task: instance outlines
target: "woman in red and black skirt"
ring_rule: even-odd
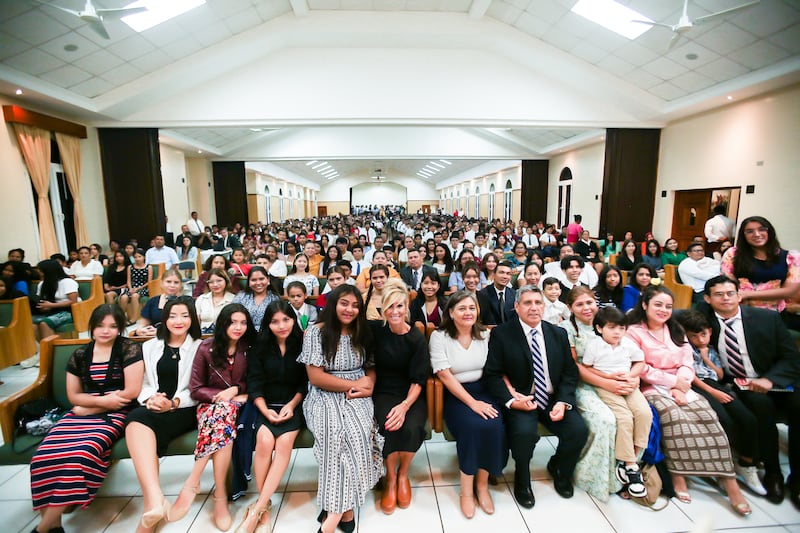
[[[107,474],[111,447],[122,435],[127,414],[141,389],[144,369],[140,344],[122,337],[127,319],[119,306],[106,304],[97,307],[91,315],[89,325],[93,341],[75,351],[67,363],[66,390],[73,409],[51,429],[39,447],[31,462],[31,490],[34,510],[40,511],[41,519],[35,530],[41,533],[60,529],[62,513],[69,506],[88,507]]]

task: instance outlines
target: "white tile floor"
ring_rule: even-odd
[[[510,482],[513,466],[512,460],[500,485],[491,488],[497,512],[489,517],[479,510],[471,521],[460,514],[458,499],[458,474],[454,445],[436,435],[421,448],[412,465],[411,479],[414,489],[412,506],[405,510],[398,509],[391,517],[384,516],[379,509],[380,492],[372,491],[356,516],[359,532],[484,532],[489,528],[500,528],[505,532],[654,532],[731,530],[800,533],[800,513],[787,500],[779,507],[755,496],[748,496],[754,513],[748,518],[739,517],[727,506],[725,497],[713,487],[699,480],[691,482],[693,503],[686,505],[673,500],[664,511],[654,512],[614,496],[607,502],[600,501],[579,490],[571,500],[562,499],[555,493],[545,467],[556,442],[546,437],[537,447],[532,466],[537,505],[531,510],[520,508],[513,499]],[[67,533],[132,532],[142,512],[142,500],[131,462],[125,459],[114,466],[93,504],[87,510],[78,510],[64,518],[64,526]],[[273,498],[272,524],[276,533],[312,532],[317,530],[316,484],[317,467],[310,449],[301,449],[294,452],[289,468],[278,493]],[[0,471],[1,532],[29,532],[38,522],[30,504],[29,472],[27,466],[1,466]],[[201,482],[201,489],[189,514],[180,522],[163,525],[157,531],[203,533],[216,530],[211,519],[213,482],[209,466]],[[192,457],[167,457],[161,461],[161,480],[166,496],[175,498],[191,466]],[[0,378],[8,384],[0,386],[0,398],[8,395],[12,386],[36,375],[37,369],[22,370],[15,367],[0,372]],[[254,483],[247,495],[230,506],[235,526],[243,517],[246,506],[256,500]]]

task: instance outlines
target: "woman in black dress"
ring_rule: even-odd
[[[267,304],[259,338],[248,361],[247,386],[250,398],[259,412],[256,424],[256,445],[253,463],[254,476],[259,492],[258,500],[249,506],[242,522],[235,533],[251,533],[255,531],[269,531],[270,517],[270,498],[275,492],[288,466],[295,440],[303,425],[301,403],[307,389],[307,378],[305,366],[296,361],[302,347],[303,333],[297,322],[297,316],[288,301],[278,300]]]
[[[397,506],[407,508],[411,502],[411,488],[408,476],[408,470],[415,454],[425,438],[425,425],[427,410],[423,386],[429,375],[429,356],[424,335],[417,329],[408,325],[408,291],[404,285],[394,284],[384,289],[381,305],[383,320],[371,322],[374,345],[381,348],[375,350],[376,382],[373,397],[376,421],[385,440],[383,450],[386,472],[381,508],[385,514],[391,514]]]
[[[137,533],[150,532],[164,517],[169,521],[170,506],[164,495],[159,482],[159,456],[163,456],[171,440],[197,427],[196,412],[196,402],[190,395],[190,381],[194,358],[201,342],[200,326],[192,298],[183,296],[166,303],[163,310],[163,320],[157,330],[157,338],[148,341],[142,345],[145,368],[143,383],[138,399],[141,406],[130,412],[127,418],[125,433],[128,448],[142,492],[145,510],[137,528]]]

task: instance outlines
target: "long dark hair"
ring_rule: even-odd
[[[488,328],[480,322],[480,306],[476,296],[464,289],[453,294],[449,297],[443,310],[440,325],[438,329],[445,332],[449,336],[454,339],[458,337],[458,331],[454,321],[450,316],[450,313],[458,303],[468,298],[472,300],[476,306],[476,320],[471,329],[471,335],[473,339],[481,340],[483,332]]]
[[[597,296],[600,301],[611,301],[618,307],[620,308],[624,293],[622,279],[622,275],[620,269],[614,265],[606,265],[601,272],[595,290]],[[615,271],[619,277],[619,284],[613,289],[609,289],[606,282],[608,274],[612,271]]]
[[[629,277],[628,284],[633,287],[640,291],[644,291],[645,287],[639,287],[636,281],[636,275],[639,271],[643,269],[648,270],[652,279],[659,277],[654,267],[647,263],[642,262],[636,264],[631,271]]]
[[[634,258],[637,262],[641,260],[640,248],[638,244],[634,239],[628,239],[624,241],[622,246],[620,250],[620,254],[627,257],[626,248],[629,243],[634,243]]]
[[[43,279],[40,292],[41,298],[51,302],[55,302],[55,295],[58,289],[59,281],[69,277],[57,261],[48,259],[42,261],[38,264],[38,268],[42,274]]]
[[[95,308],[90,317],[88,326],[90,335],[93,337],[93,330],[99,326],[102,323],[106,316],[111,316],[114,320],[120,336],[124,333],[127,319],[124,311],[116,304],[101,304]]]
[[[594,298],[595,296],[591,289],[582,285],[576,285],[567,293],[566,300],[566,305],[571,308],[571,307],[578,298],[583,295],[588,295]],[[569,319],[576,333],[576,337],[580,337],[580,331],[574,313],[570,313]]]
[[[661,256],[661,247],[657,239],[651,239],[647,241],[645,248],[645,254],[648,256],[657,258]],[[651,255],[650,252],[649,248],[651,243],[655,243],[656,245],[656,251],[655,255]]]
[[[674,301],[674,296],[671,290],[663,285],[652,286],[652,285],[645,288],[633,309],[629,311],[628,316],[630,325],[639,324],[647,324],[647,318],[644,306],[649,304],[653,297],[659,294],[666,294]],[[681,346],[687,342],[685,332],[673,313],[666,322],[670,335],[671,339],[676,346]]]
[[[421,288],[424,280],[428,279],[438,284],[439,288],[437,291],[436,296],[440,303],[441,306],[442,302],[442,297],[443,289],[441,279],[438,274],[439,273],[428,271],[424,271],[420,280],[420,288],[417,292],[416,299],[421,300],[423,303],[425,300],[425,295]]]
[[[223,258],[225,262],[225,268],[226,272],[231,266],[230,262],[223,254],[214,254],[209,256],[203,265],[204,271],[210,271],[212,268],[212,263],[214,259],[218,256]]]
[[[459,254],[457,260],[454,264],[454,272],[458,272],[463,274],[462,269],[462,265],[461,260],[465,253],[469,253],[473,257],[472,261],[468,261],[464,266],[464,267],[468,264],[474,262],[476,263],[476,257],[473,251],[468,249],[463,249]],[[499,257],[498,260],[499,263]]]
[[[454,267],[453,260],[449,249],[445,244],[440,243],[435,245],[434,252],[434,257],[432,261],[433,263],[437,263],[436,254],[436,250],[440,249],[440,248],[444,250],[444,254],[443,261],[445,265],[445,273],[449,273],[453,272]]]
[[[189,328],[188,335],[193,339],[200,339],[202,335],[200,323],[197,314],[193,298],[189,296],[180,296],[167,302],[162,311],[162,321],[159,323],[156,334],[157,338],[168,342],[170,334],[166,324],[172,307],[179,305],[183,305],[187,307],[191,320],[191,324]]]
[[[362,353],[368,358],[371,354],[371,338],[366,318],[366,307],[358,289],[354,286],[344,283],[328,294],[326,305],[322,312],[318,321],[318,325],[321,331],[323,351],[326,359],[329,363],[334,360],[337,352],[342,330],[342,326],[337,313],[338,300],[347,295],[354,296],[358,304],[358,314],[349,328],[351,343],[354,350]]]
[[[342,255],[338,248],[334,245],[330,245],[326,251],[322,263],[322,274],[327,275],[328,271],[335,266],[337,261],[342,258]],[[337,259],[334,259],[329,256],[331,248],[337,249],[336,250]]]
[[[2,264],[0,271],[1,272],[8,266],[12,267],[13,273],[11,280],[15,283],[20,281],[29,282],[29,277],[25,267],[22,262],[18,261],[8,261]]]
[[[292,331],[286,341],[286,354],[296,359],[302,348],[303,336],[303,332],[297,320],[297,315],[293,310],[290,303],[284,300],[277,300],[268,304],[262,321],[261,328],[255,347],[255,357],[263,357],[272,350],[277,350],[277,339],[270,329],[269,325],[274,316],[278,313],[282,313],[291,319],[293,323]]]
[[[275,291],[272,285],[272,279],[265,268],[259,265],[254,265],[251,269],[247,277],[247,283],[245,289],[244,289],[246,293],[253,293],[252,289],[250,285],[250,281],[255,272],[259,272],[263,274],[267,279],[267,292],[275,292]]]
[[[752,216],[743,220],[739,227],[736,240],[736,251],[733,261],[733,269],[735,278],[746,278],[752,274],[755,260],[753,250],[750,244],[746,242],[745,233],[745,228],[747,224],[754,222],[759,223],[768,230],[768,238],[764,248],[767,254],[766,264],[770,265],[774,264],[780,255],[781,247],[774,227],[766,218],[759,216]]]
[[[369,272],[370,285],[368,290],[364,299],[365,305],[368,305],[373,293],[374,286],[371,282],[371,276],[374,272],[379,271],[384,272],[386,276],[388,281],[390,274],[388,267],[385,265],[381,265],[377,264],[370,267]]]
[[[230,303],[221,310],[216,321],[215,326],[211,356],[213,365],[219,368],[225,368],[230,338],[229,339],[227,331],[232,322],[232,316],[236,313],[242,313],[246,316],[247,328],[245,333],[236,344],[247,347],[251,345],[256,333],[249,311],[242,304],[236,303]]]

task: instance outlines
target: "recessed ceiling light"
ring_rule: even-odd
[[[73,52],[77,50],[78,50],[78,46],[74,44],[67,44],[62,48],[66,51],[69,52]]]
[[[254,132],[258,132],[262,131],[262,128],[250,128],[250,131]]]
[[[632,40],[649,30],[651,26],[631,21],[638,20],[648,22],[655,22],[635,11],[612,0],[580,0],[572,7],[571,11],[614,32]]]
[[[23,93],[22,89],[18,88],[17,90],[16,88],[15,94],[18,95],[22,95]]]
[[[307,161],[306,166],[310,166],[318,162],[315,160],[313,160],[308,162]]]
[[[318,173],[323,173],[333,168],[331,165],[328,164],[320,168],[316,169]]]
[[[430,164],[435,166],[436,167],[443,169],[445,168],[445,166],[440,164],[441,163],[434,162],[436,161],[431,161]]]
[[[733,97],[730,95],[728,95],[727,98],[728,101],[733,100]]]
[[[441,159],[438,161],[442,161],[441,162],[446,164],[447,165],[452,165],[452,163],[450,161]]]
[[[198,155],[199,154],[201,154],[204,152],[201,150],[197,150]]]
[[[686,59],[692,61],[693,61],[699,58],[698,54],[694,53],[687,53],[685,56]]]
[[[435,173],[436,171],[437,173],[440,169],[433,167],[429,165],[425,165],[424,169],[428,169]]]
[[[125,6],[126,8],[137,7],[146,7],[147,11],[124,17],[119,19],[137,32],[142,32],[159,24],[182,14],[201,5],[205,4],[205,0],[172,0],[168,2],[163,0],[139,0]]]
[[[327,162],[321,162],[314,165],[311,168],[316,170],[317,169],[323,166],[327,165]]]

